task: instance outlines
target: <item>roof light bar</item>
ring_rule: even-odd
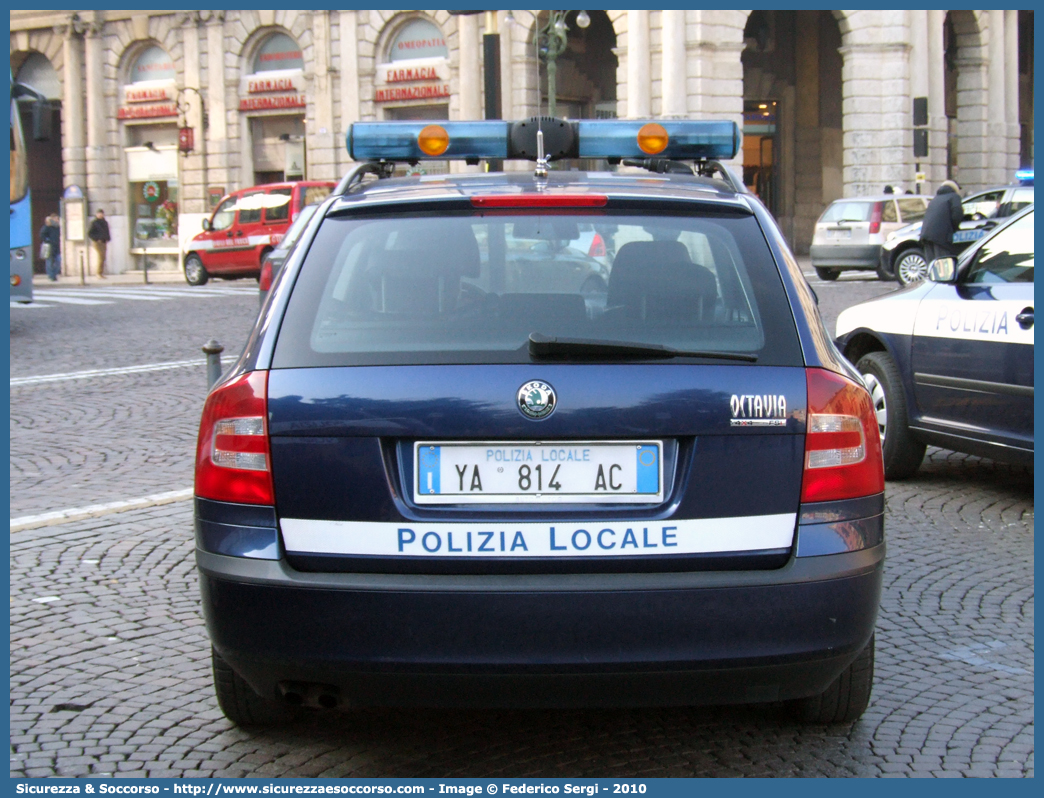
[[[1016,180],[1021,184],[1030,186],[1034,185],[1034,169],[1020,169],[1015,172]]]
[[[740,128],[735,122],[727,120],[582,120],[578,120],[579,158],[642,158],[650,155],[670,159],[694,160],[703,159],[732,159],[739,151],[742,141]]]
[[[566,120],[547,118],[535,118],[512,123],[499,120],[464,122],[361,122],[352,124],[347,137],[347,146],[352,158],[357,160],[392,161],[511,159],[533,160],[537,155],[536,138],[538,129],[553,140],[547,151],[549,160],[561,158],[602,158],[613,159],[654,157],[681,160],[728,159],[735,157],[741,145],[741,130],[735,122],[728,120]]]
[[[508,158],[509,122],[497,120],[466,122],[441,121],[436,123],[416,122],[373,122],[353,123],[348,131],[347,144],[349,153],[354,160],[417,161],[434,159],[449,160]],[[445,144],[440,150],[436,143]]]

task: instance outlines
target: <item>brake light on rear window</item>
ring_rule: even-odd
[[[259,291],[266,291],[270,290],[273,278],[271,262],[266,259],[262,265],[261,272],[259,278]]]
[[[270,456],[266,414],[268,371],[255,371],[244,375],[212,391],[206,400],[201,421],[197,446],[195,484],[195,495],[212,500],[252,504],[274,505],[274,493],[270,467]]]
[[[884,202],[875,202],[872,208],[869,230],[869,234],[878,234],[880,231]]]
[[[607,197],[603,195],[581,194],[572,195],[562,194],[503,194],[505,195],[475,196],[471,199],[473,207],[486,209],[501,208],[570,208],[603,207],[607,204]]]
[[[811,368],[806,370],[808,410],[804,469],[801,502],[819,502],[863,497],[882,492],[884,488],[884,470],[878,425],[871,398],[864,387],[845,377],[825,370]]]

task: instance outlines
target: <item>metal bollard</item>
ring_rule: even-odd
[[[203,345],[202,350],[207,355],[207,381],[208,391],[217,382],[223,371],[221,363],[221,353],[224,347],[213,338]]]

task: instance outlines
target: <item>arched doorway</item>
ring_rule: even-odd
[[[58,213],[63,187],[63,170],[61,132],[61,103],[62,89],[59,76],[48,58],[36,50],[11,55],[11,67],[17,81],[31,87],[47,97],[53,110],[50,140],[37,142],[30,135],[26,136],[30,190],[32,198],[32,224],[34,273],[45,273],[45,262],[38,257],[40,249],[38,234],[48,215]],[[18,104],[24,130],[32,131],[32,102],[27,98]]]
[[[546,11],[538,13],[534,34],[539,55],[538,80],[541,113],[547,113],[554,100],[555,116],[573,119],[616,118],[616,86],[618,59],[613,51],[616,46],[616,33],[606,11],[579,11],[570,11],[560,18]]]
[[[749,15],[744,31],[745,48],[742,54],[744,89],[744,133],[743,156],[745,183],[770,207],[796,253],[807,253],[816,219],[827,204],[842,196],[843,145],[842,141],[841,32],[833,12],[756,10]]]
[[[173,58],[165,48],[151,40],[131,45],[125,54],[121,78],[121,103],[116,116],[121,120],[127,185],[128,216],[131,260],[149,268],[171,268],[179,255],[178,238],[180,183],[180,166],[177,147],[178,133],[176,97],[178,76]]]
[[[263,32],[256,40],[245,65],[245,95],[240,101],[240,111],[244,113],[244,125],[250,132],[250,170],[244,170],[244,181],[251,180],[254,185],[304,179],[307,173],[305,112],[307,103],[304,91],[304,59],[300,44],[286,32],[276,29]]]

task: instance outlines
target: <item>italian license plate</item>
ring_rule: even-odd
[[[846,228],[840,229],[828,229],[827,234],[834,238],[851,238],[851,230]]]
[[[416,442],[414,459],[415,471],[414,497],[417,504],[606,503],[660,503],[663,499],[662,443],[658,441],[617,442],[581,442],[543,443],[496,442],[476,443]]]

